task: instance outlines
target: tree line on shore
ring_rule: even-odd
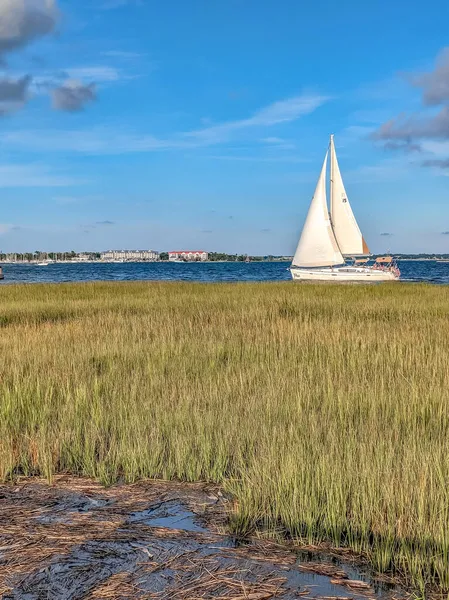
[[[101,252],[84,252],[78,253],[73,250],[66,252],[43,252],[38,250],[34,252],[22,253],[4,253],[0,252],[0,261],[9,261],[30,262],[43,260],[62,261],[68,261],[78,259],[82,257],[86,258],[91,261],[100,260],[101,256]],[[256,256],[244,254],[232,254],[213,252],[208,252],[208,260],[212,262],[219,262],[223,261],[232,262],[244,262],[248,260],[252,262],[271,261],[289,259],[292,257],[271,255],[261,256]],[[169,261],[169,256],[168,252],[161,252],[159,255],[159,261]]]
[[[83,256],[92,261],[100,260],[101,256],[101,252],[82,252],[78,253],[73,250],[64,252],[44,252],[37,250],[35,252],[19,253],[4,253],[0,252],[0,261],[11,261],[30,262],[42,260],[67,261],[78,259]],[[232,254],[216,252],[208,252],[208,261],[215,262],[244,262],[248,260],[252,262],[291,260],[292,256],[267,255],[261,256],[257,255],[239,254]],[[406,254],[396,253],[394,258],[405,260],[409,259],[416,260],[449,259],[449,253],[430,253]],[[169,256],[168,252],[161,252],[159,255],[159,261],[169,261]],[[383,254],[374,254],[373,259]]]

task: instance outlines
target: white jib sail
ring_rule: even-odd
[[[370,253],[353,213],[344,186],[337,159],[334,143],[333,136],[331,136],[331,216],[333,228],[337,242],[343,256],[362,256]]]
[[[295,255],[293,259],[292,266],[303,267],[317,267],[338,265],[344,263],[343,257],[340,251],[333,232],[328,212],[326,194],[326,171],[328,154],[327,152],[315,192],[309,209],[298,246]]]

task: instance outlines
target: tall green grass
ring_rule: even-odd
[[[411,585],[449,590],[449,288],[422,285],[342,286],[275,284],[99,283],[50,286],[5,286],[0,289],[0,478],[6,480],[16,473],[52,475],[65,470],[98,478],[106,484],[121,478],[131,481],[144,477],[176,478],[190,481],[206,479],[223,483],[236,496],[237,506],[231,525],[242,534],[260,527],[306,542],[328,541],[364,552],[377,570],[401,572]]]

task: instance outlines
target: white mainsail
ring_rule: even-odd
[[[300,240],[295,254],[293,260],[292,265],[298,267],[317,267],[338,265],[344,263],[344,259],[336,241],[330,220],[328,211],[326,195],[326,173],[328,153],[327,152],[325,158],[316,189],[306,219]]]
[[[346,193],[338,163],[335,149],[333,136],[331,136],[330,148],[331,156],[331,213],[332,225],[338,245],[343,256],[351,256],[351,257],[368,255],[370,252],[357,223],[353,213]]]

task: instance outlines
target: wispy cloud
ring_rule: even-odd
[[[65,206],[69,205],[76,204],[80,202],[80,198],[75,196],[57,196],[53,198],[53,199],[55,203],[61,206]]]
[[[0,188],[7,188],[46,187],[66,187],[83,183],[83,181],[61,173],[45,165],[35,164],[24,165],[20,164],[4,164],[0,166]]]
[[[279,124],[294,121],[305,115],[310,114],[330,99],[328,96],[318,95],[305,94],[276,102],[258,111],[251,117],[239,120],[231,121],[197,130],[186,133],[186,136],[213,143],[217,143],[221,141],[227,141],[232,134],[240,130],[258,127],[270,127]]]
[[[141,6],[144,4],[144,0],[106,0],[101,4],[100,8],[104,10],[110,10],[119,8],[127,6]]]
[[[116,82],[122,79],[133,79],[134,75],[126,75],[114,67],[110,66],[80,66],[76,67],[70,67],[56,71],[46,70],[42,70],[33,77],[33,93],[47,93],[48,91],[65,84],[68,80],[84,81],[88,84],[99,84]]]
[[[425,140],[420,143],[421,148],[423,152],[427,152],[432,154],[438,157],[449,157],[449,140],[445,141]]]
[[[126,79],[133,78],[133,76],[122,75],[122,73],[114,67],[108,66],[84,66],[82,67],[70,67],[56,72],[46,71],[40,72],[38,76],[34,77],[32,84],[32,91],[36,94],[49,94],[52,100],[52,105],[54,109],[72,112],[83,110],[87,104],[97,99],[97,84],[117,82],[121,79]]]
[[[368,109],[358,110],[354,112],[351,116],[352,119],[359,123],[364,123],[374,125],[379,125],[385,121],[389,119],[389,115],[386,109],[377,109]]]
[[[347,171],[345,176],[345,180],[352,183],[365,183],[394,180],[395,181],[409,174],[413,166],[406,156],[402,157],[390,158],[381,161],[375,165],[365,165],[353,170]]]
[[[309,162],[309,160],[300,157],[290,156],[249,156],[227,155],[209,155],[205,158],[216,160],[250,162],[278,163],[300,163]]]
[[[52,197],[52,201],[58,205],[62,206],[66,206],[70,205],[88,203],[96,203],[101,202],[104,198],[100,195],[95,195],[84,194],[80,195],[58,195]]]
[[[73,130],[51,131],[30,130],[26,131],[13,131],[0,134],[0,140],[7,142],[12,146],[38,152],[44,151],[51,152],[69,151],[95,155],[108,155],[156,151],[159,150],[194,147],[194,144],[189,144],[185,140],[177,139],[169,140],[159,139],[150,135],[119,133],[105,129],[92,130]]]
[[[110,226],[115,225],[115,222],[113,221],[108,220],[105,220],[101,221],[96,221],[96,223],[95,224],[99,226]]]
[[[380,141],[386,149],[410,151],[422,151],[427,142],[427,151],[431,151],[428,142],[449,141],[449,48],[444,48],[437,59],[434,69],[426,73],[411,74],[408,78],[411,85],[422,90],[422,103],[424,107],[432,107],[433,110],[417,115],[401,115],[387,121],[378,128],[371,136],[375,141]],[[425,167],[435,167],[447,170],[449,161],[438,158],[422,160],[421,165]]]
[[[394,235],[393,234],[388,232],[384,232],[380,233],[380,236],[386,237],[390,237]]]
[[[276,137],[267,137],[262,139],[259,141],[263,144],[274,147],[279,150],[291,150],[295,148],[295,144],[288,140],[282,138]]]
[[[97,83],[118,81],[121,77],[120,73],[116,68],[109,66],[86,66],[82,67],[72,67],[64,69],[64,73],[70,78],[84,80]]]
[[[145,54],[136,52],[116,50],[112,50],[108,51],[102,52],[102,55],[105,56],[113,58],[124,59],[135,59],[140,58],[146,56]]]
[[[268,144],[275,144],[273,145],[284,144],[285,142],[285,140],[281,138],[277,137],[267,137],[262,139],[261,138],[261,143]]]
[[[150,134],[115,132],[107,129],[56,131],[12,131],[0,135],[0,140],[13,146],[38,151],[69,151],[96,154],[119,154],[179,149],[189,149],[221,144],[231,139],[236,133],[250,131],[255,128],[269,128],[281,123],[292,122],[314,111],[330,98],[324,96],[303,95],[277,102],[262,109],[249,118],[215,125],[192,131],[176,133],[166,138],[159,138]]]

